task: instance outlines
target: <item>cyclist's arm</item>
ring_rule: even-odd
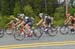
[[[18,23],[18,27],[19,27],[25,23],[23,20],[19,25]]]
[[[14,23],[14,20],[11,20],[7,25]]]
[[[66,22],[66,24],[70,23],[72,19],[72,18],[69,17]]]
[[[41,24],[43,21],[43,19],[41,19],[37,24],[37,26]]]
[[[15,25],[17,26],[17,25],[21,23],[21,20],[20,20],[18,21],[17,21]]]

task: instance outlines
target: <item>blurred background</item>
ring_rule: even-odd
[[[71,13],[72,16],[75,11],[75,0],[5,0],[0,0],[0,28],[3,28],[5,24],[6,25],[10,20],[9,17],[10,15],[14,15],[16,18],[17,14],[22,13],[23,13],[28,16],[34,17],[35,19],[35,23],[36,23],[40,20],[38,14],[41,12],[46,13],[51,16],[54,17],[54,25],[57,26],[63,25],[64,21],[65,18],[66,20],[66,14],[65,16],[66,11],[66,7],[67,5],[68,7],[68,12]],[[66,1],[67,1],[68,4],[66,5]]]

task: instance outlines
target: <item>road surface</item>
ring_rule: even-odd
[[[75,49],[75,34],[72,34],[70,33],[66,35],[61,35],[59,31],[58,33],[55,37],[51,37],[45,34],[43,34],[43,36],[38,40],[33,40],[33,39],[28,37],[26,38],[22,41],[18,41],[14,39],[13,35],[9,35],[5,34],[6,35],[2,38],[0,38],[0,49]]]

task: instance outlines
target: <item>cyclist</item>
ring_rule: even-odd
[[[13,16],[10,16],[11,21],[7,24],[15,24],[11,26],[14,26],[14,28],[19,25],[19,24],[23,22],[23,20],[24,14],[19,14],[18,13],[17,18]],[[22,25],[21,24],[21,26],[22,26]]]
[[[75,31],[75,14],[74,12],[74,17],[72,19],[71,24],[72,22],[72,27],[71,31]]]
[[[7,24],[12,28],[15,28],[16,21],[20,20],[12,15],[10,17],[11,21]]]
[[[26,28],[28,28],[29,31],[32,27],[34,23],[34,18],[32,17],[27,17],[26,19],[25,17],[26,26],[25,24]]]
[[[26,16],[23,14],[18,14],[18,16],[17,16],[19,20],[17,21],[15,25],[19,27],[19,24],[22,23],[23,23],[23,18]],[[23,26],[22,24],[21,26]]]
[[[69,14],[67,14],[67,19],[65,21],[66,26],[68,24],[69,25],[70,23],[71,27],[71,31],[74,31],[75,29],[75,15],[74,13],[74,17]]]
[[[46,28],[50,26],[49,25],[51,26],[53,23],[53,17],[48,16],[43,13],[40,13],[39,15],[41,19],[37,24],[37,26],[42,25]]]
[[[32,34],[32,33],[31,29],[34,23],[34,18],[25,16],[23,19],[23,20],[18,26],[18,27],[24,25],[23,27],[29,31],[30,32],[26,32],[27,36],[31,36]]]

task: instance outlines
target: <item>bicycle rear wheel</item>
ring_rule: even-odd
[[[8,28],[7,30],[6,28],[6,32],[5,30],[6,34],[11,35],[14,33],[15,33],[15,29],[12,29]]]
[[[1,39],[4,35],[4,29],[0,29],[0,37]]]

